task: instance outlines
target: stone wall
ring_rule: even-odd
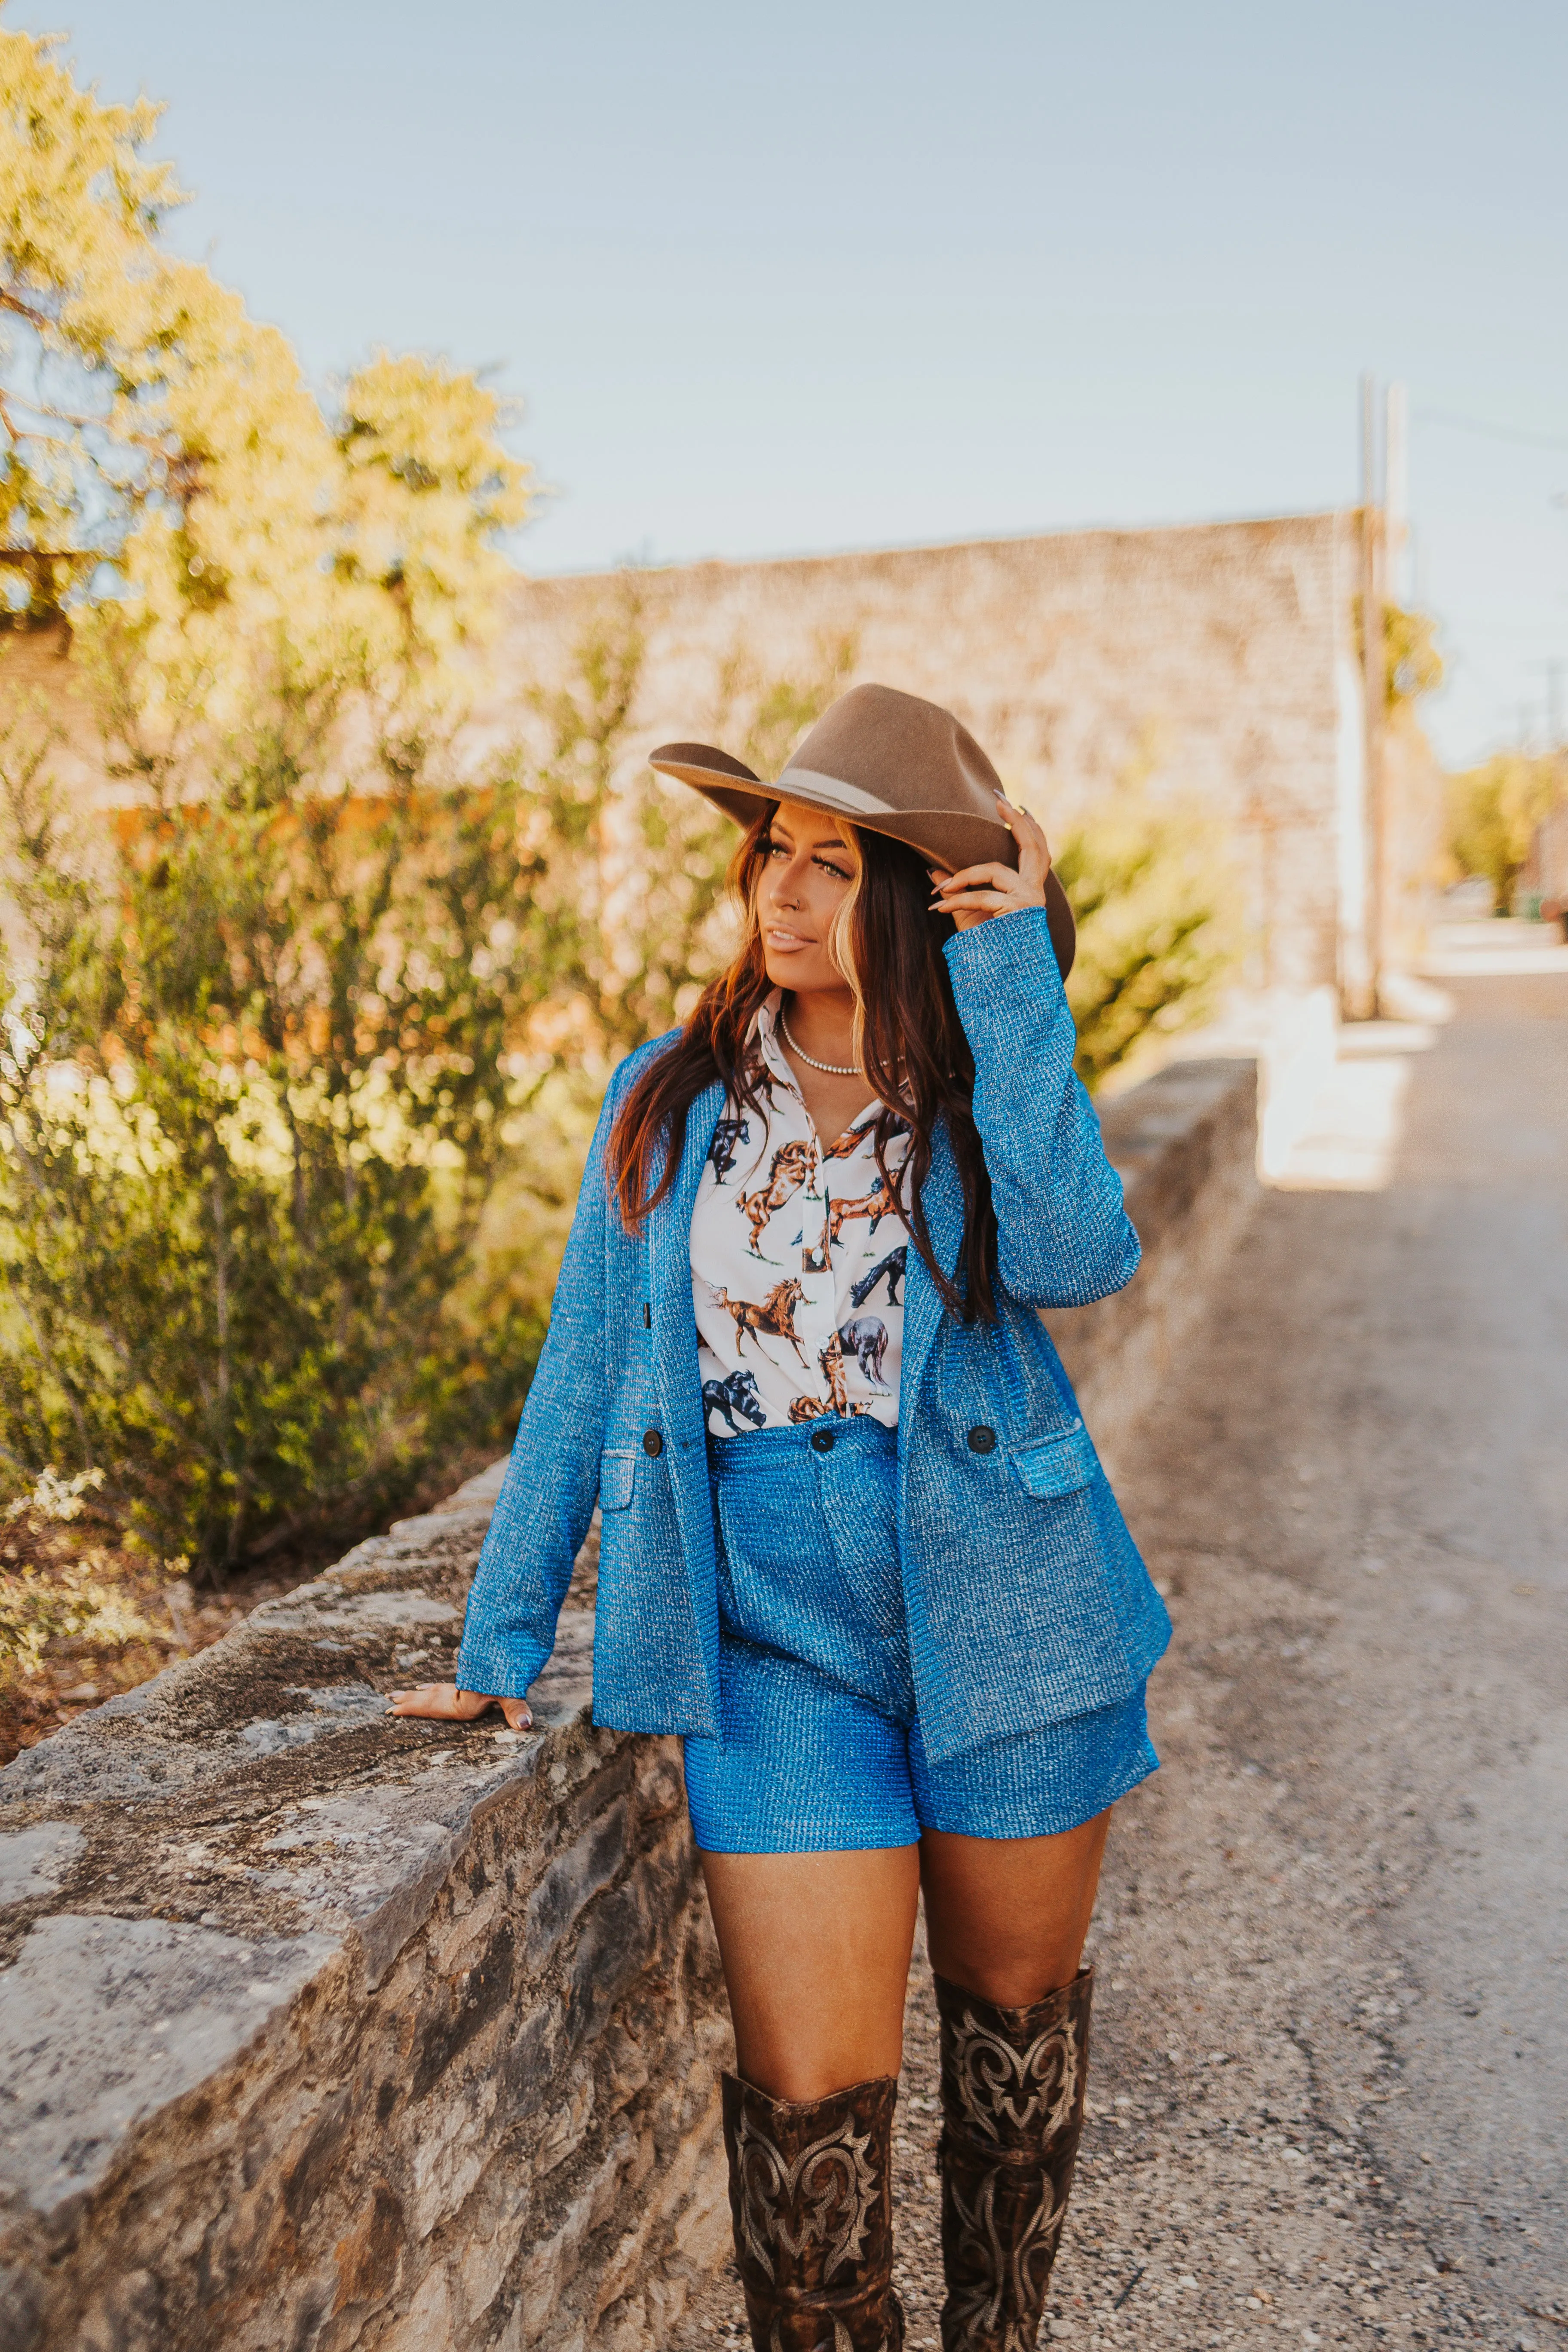
[[[1202,1311],[1209,1286],[1258,1202],[1258,1087],[1253,1060],[1215,1058],[1174,1063],[1100,1108],[1108,1154],[1124,1179],[1127,1205],[1144,1248],[1140,1272],[1127,1289],[1088,1308],[1045,1316],[1112,1480],[1143,1416],[1178,1370],[1182,1340]]]
[[[388,1688],[449,1673],[467,1587],[504,1465],[431,1514],[363,1545],[321,1579],[259,1609],[222,1643],[77,1721],[0,1773],[0,2352],[649,2352],[679,2342],[681,2309],[729,2246],[714,2078],[729,2050],[716,1956],[685,1821],[677,1742],[594,1730],[590,1719],[592,1538],[535,1699],[536,1734],[394,1721],[383,1712]],[[1249,1063],[1175,1064],[1106,1108],[1105,1132],[1146,1247],[1142,1270],[1121,1297],[1051,1321],[1112,1465],[1142,1407],[1177,1363],[1181,1334],[1254,1200],[1254,1076]]]
[[[689,2292],[728,2246],[714,2077],[728,2046],[714,1948],[686,1827],[677,1743],[594,1731],[588,1717],[592,1617],[570,1609],[534,1702],[542,1737],[389,1721],[382,1693],[405,1679],[448,1674],[468,1584],[498,1481],[359,1549],[321,1580],[259,1610],[226,1641],[17,1759],[0,1783],[0,2352],[339,2352],[664,2345]]]

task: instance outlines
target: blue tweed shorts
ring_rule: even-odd
[[[924,1754],[910,1661],[896,1536],[896,1433],[867,1416],[710,1439],[709,1454],[718,1542],[721,1738],[686,1738],[687,1794],[697,1846],[715,1853],[862,1851],[913,1844],[925,1828],[992,1839],[1058,1833],[1091,1819],[1157,1768],[1141,1689],[1123,1703],[1026,1734],[1002,1738],[934,1767]]]

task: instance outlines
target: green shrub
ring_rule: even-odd
[[[1218,826],[1189,808],[1155,803],[1135,782],[1128,782],[1110,802],[1068,830],[1055,853],[1055,864],[1079,922],[1078,954],[1067,991],[1079,1029],[1077,1067],[1091,1090],[1151,1041],[1194,1024],[1212,1013],[1220,989],[1236,975],[1243,939],[1237,891]]]
[[[102,1484],[102,1473],[93,1469],[67,1479],[47,1468],[30,1491],[15,1497],[5,1511],[0,1533],[0,1684],[37,1672],[49,1643],[67,1636],[114,1645],[151,1638],[153,1630],[119,1583],[108,1553],[100,1546],[83,1546],[56,1531],[82,1517],[86,1494]],[[168,1563],[171,1573],[183,1571],[185,1561]]]
[[[372,773],[332,784],[333,700],[283,685],[224,752],[199,803],[165,790],[110,843],[73,841],[36,760],[0,773],[13,829],[13,890],[27,944],[5,978],[0,1129],[7,1321],[0,1360],[0,1441],[20,1477],[63,1460],[103,1470],[108,1507],[153,1549],[229,1564],[310,1522],[373,1515],[437,1447],[494,1424],[538,1324],[506,1311],[459,1329],[447,1311],[497,1169],[515,1090],[510,1046],[528,1009],[531,850],[524,846],[515,776],[471,794],[436,785],[418,743],[383,742]]]
[[[527,1386],[599,1096],[618,1055],[676,1020],[728,948],[721,886],[734,832],[697,796],[619,772],[642,648],[631,588],[582,646],[573,686],[542,707],[552,738],[542,761],[510,756],[481,779],[453,777],[438,746],[385,713],[368,747],[363,673],[305,680],[285,667],[200,764],[148,761],[146,802],[109,831],[72,832],[49,779],[48,745],[16,730],[0,751],[16,944],[0,970],[0,1451],[14,1490],[60,1462],[103,1473],[102,1507],[116,1527],[206,1571],[256,1559],[285,1539],[346,1536],[383,1516],[431,1461],[503,1434]],[[819,704],[828,690],[809,680],[756,684],[765,709]]]

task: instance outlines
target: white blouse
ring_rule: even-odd
[[[730,1101],[718,1125],[693,1211],[689,1256],[707,1430],[718,1437],[834,1415],[869,1414],[889,1426],[897,1426],[908,1226],[888,1199],[871,1139],[882,1107],[873,1100],[834,1144],[823,1147],[775,1033],[780,997],[776,991],[757,1014],[763,1119]],[[885,1154],[895,1176],[908,1150],[908,1129],[900,1124]]]

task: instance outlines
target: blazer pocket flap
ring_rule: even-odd
[[[634,1449],[607,1449],[602,1452],[599,1496],[601,1511],[607,1511],[626,1508],[632,1505],[637,1454]]]
[[[1040,1439],[1013,1451],[1014,1468],[1026,1492],[1046,1499],[1077,1491],[1089,1483],[1096,1469],[1096,1456],[1088,1431],[1080,1421],[1068,1431]]]

